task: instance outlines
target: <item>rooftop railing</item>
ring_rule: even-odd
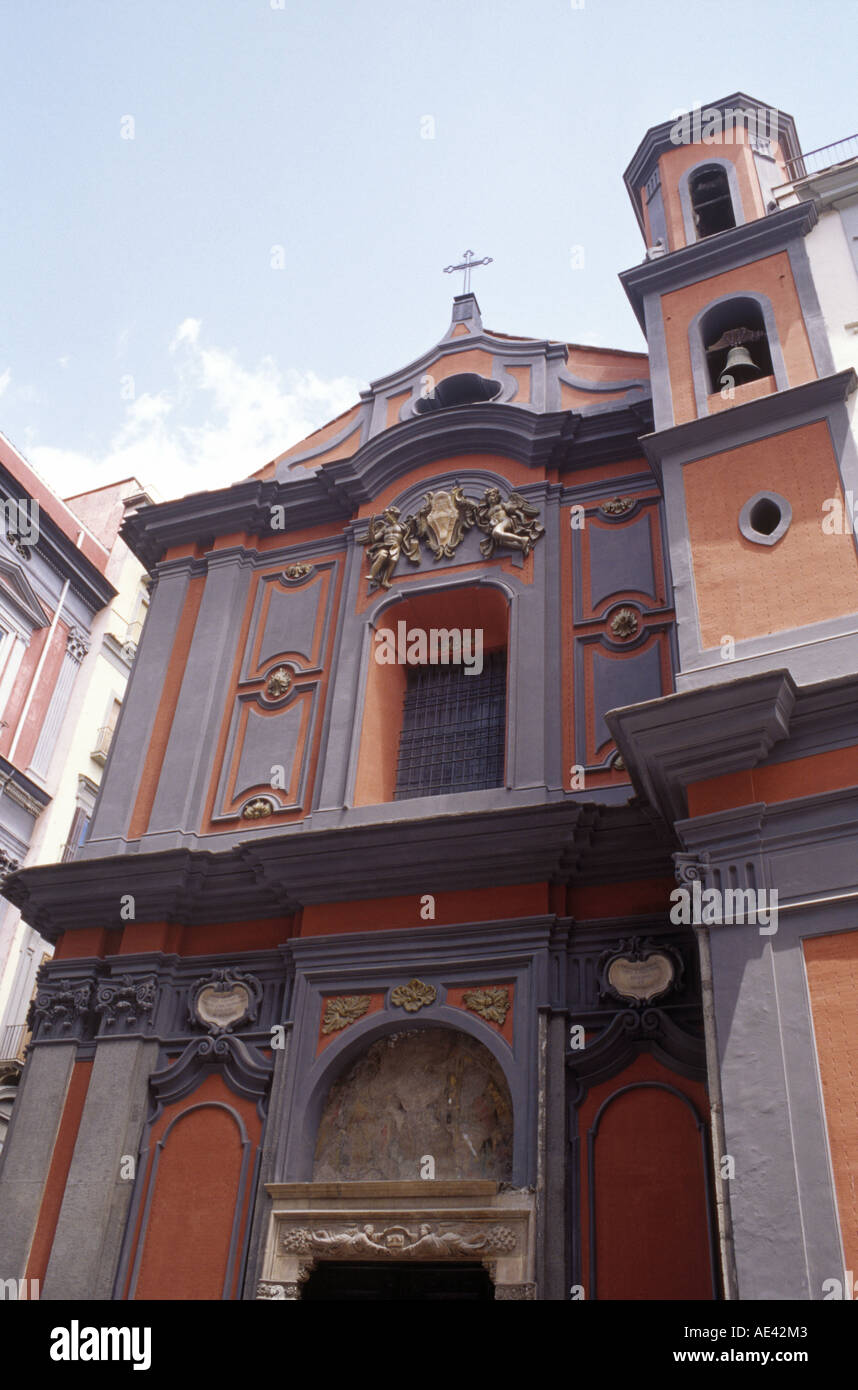
[[[847,162],[858,157],[858,133],[833,143],[801,155],[785,162],[790,181],[799,180],[808,176]]]

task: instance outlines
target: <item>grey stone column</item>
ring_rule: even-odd
[[[224,714],[229,678],[236,653],[236,638],[247,595],[252,563],[249,553],[240,548],[214,553],[207,557],[207,577],[151,815],[149,829],[140,844],[147,850],[179,847],[199,831],[203,801],[214,758],[217,732]]]
[[[77,1049],[76,1043],[34,1047],[27,1062],[13,1107],[10,1127],[0,1161],[0,1278],[23,1278],[38,1219],[54,1148],[62,1117]]]
[[[123,1156],[138,1156],[148,1101],[147,1079],[158,1062],[159,1044],[132,1038],[99,1042],[41,1298],[56,1300],[110,1300],[134,1184],[132,1180],[121,1178]]]
[[[187,558],[159,567],[157,585],[143,631],[110,750],[87,842],[78,854],[83,859],[125,851],[129,825],[149,747],[152,731],[169,665],[194,563]]]

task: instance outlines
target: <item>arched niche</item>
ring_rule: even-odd
[[[392,801],[395,797],[397,768],[409,671],[415,668],[406,661],[383,661],[379,635],[391,634],[398,650],[403,647],[400,637],[404,633],[404,656],[410,651],[409,632],[427,633],[427,649],[432,659],[431,634],[459,633],[464,658],[474,663],[478,632],[481,655],[506,653],[509,643],[509,601],[504,588],[483,581],[445,584],[436,583],[405,595],[399,590],[375,609],[367,635],[368,644],[366,687],[354,795],[354,805],[371,805]]]
[[[510,1090],[499,1062],[481,1041],[456,1028],[426,1026],[389,1032],[373,1040],[334,1077],[323,1101],[316,1137],[313,1167],[313,1181],[399,1181],[416,1179],[427,1172],[426,1157],[432,1160],[431,1176],[437,1179],[487,1179],[503,1182],[511,1180],[513,1159],[513,1108]]]

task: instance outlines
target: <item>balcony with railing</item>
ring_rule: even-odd
[[[91,758],[103,765],[106,761],[110,747],[114,730],[110,724],[99,729],[97,733],[95,745],[90,754]]]
[[[800,155],[786,161],[787,172],[790,180],[794,183],[811,176],[830,170],[858,159],[858,133],[828,145]]]

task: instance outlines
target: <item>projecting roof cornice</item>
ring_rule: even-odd
[[[851,675],[811,686],[797,686],[788,670],[780,669],[611,711],[606,717],[639,795],[670,824],[688,816],[687,788],[693,783],[754,768],[761,764],[811,756],[858,743],[858,677]]]
[[[816,224],[818,217],[817,205],[809,202],[797,204],[721,232],[620,273],[619,277],[641,326],[645,329],[644,304],[646,296],[653,293],[664,294],[708,278],[786,248],[798,236],[806,236]]]
[[[540,472],[548,468],[564,471],[641,456],[639,436],[652,427],[651,399],[583,415],[568,411],[542,414],[510,405],[484,402],[455,407],[398,424],[369,440],[349,458],[324,464],[306,478],[291,476],[282,480],[250,479],[223,490],[194,494],[179,500],[141,509],[123,524],[121,535],[150,570],[171,546],[207,544],[218,535],[238,533],[271,534],[273,506],[283,506],[285,525],[278,523],[286,540],[290,531],[322,524],[345,524],[361,504],[369,502],[398,478],[427,463],[467,454],[498,454]]]
[[[559,801],[487,812],[379,822],[325,830],[302,827],[274,835],[262,833],[222,852],[186,849],[149,854],[131,854],[27,868],[10,876],[1,891],[48,940],[55,940],[60,932],[93,926],[122,927],[119,909],[125,894],[133,895],[136,920],[200,924],[286,916],[307,904],[525,883],[616,880],[661,876],[670,872],[672,847],[647,807],[586,804],[566,795]]]

